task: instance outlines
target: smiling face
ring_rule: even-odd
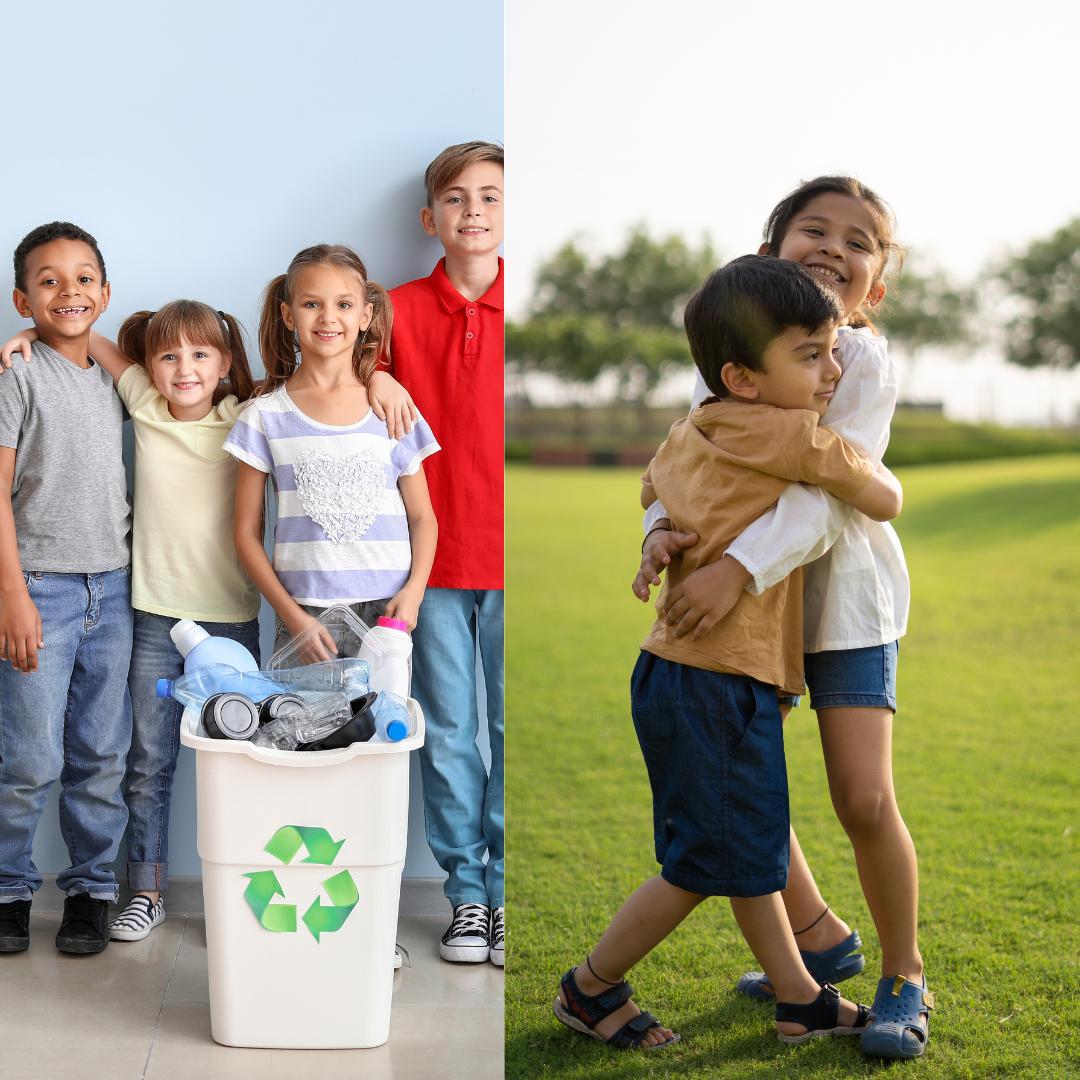
[[[297,334],[303,358],[337,359],[343,356],[351,357],[358,338],[371,322],[374,307],[366,299],[366,284],[355,270],[331,264],[313,263],[302,267],[295,275],[290,302],[281,304],[281,313],[286,326]]]
[[[841,373],[836,355],[837,327],[829,325],[811,333],[800,327],[789,327],[772,340],[764,349],[761,359],[763,370],[756,371],[731,363],[724,365],[721,376],[731,395],[741,400],[788,409],[809,409],[821,415],[825,412]]]
[[[790,220],[777,252],[770,251],[765,244],[760,252],[801,263],[837,292],[848,316],[866,301],[871,306],[879,302],[886,289],[879,277],[884,267],[885,255],[877,238],[877,226],[873,214],[861,199],[845,194],[829,192],[814,197]]]
[[[439,239],[447,253],[458,257],[493,255],[503,241],[503,195],[504,171],[502,165],[492,161],[479,161],[468,166],[451,179],[450,183],[435,194],[432,207],[421,210],[421,221],[428,234]]]
[[[88,335],[93,324],[108,307],[111,286],[102,280],[102,273],[93,249],[82,240],[56,239],[31,250],[26,259],[26,290],[15,289],[14,304],[23,317],[32,318],[41,339],[51,346],[75,341]]]
[[[175,419],[184,421],[203,419],[211,410],[214,393],[221,379],[227,375],[230,367],[230,355],[215,347],[195,344],[182,339],[176,347],[162,350],[149,358],[149,369],[155,386],[168,403],[170,413]]]

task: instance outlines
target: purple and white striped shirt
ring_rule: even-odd
[[[389,437],[385,423],[370,411],[356,424],[344,426],[324,424],[302,413],[282,386],[269,395],[257,397],[241,412],[223,448],[241,461],[272,476],[278,499],[273,566],[284,587],[299,604],[319,607],[392,597],[407,581],[411,565],[411,547],[405,507],[397,485],[399,476],[415,474],[424,458],[441,449],[425,420],[417,420],[409,434],[396,442]]]

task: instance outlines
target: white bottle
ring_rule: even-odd
[[[412,643],[407,624],[399,619],[382,616],[365,637],[359,653],[360,657],[368,660],[371,669],[370,688],[374,691],[386,690],[404,699],[409,699],[411,684],[411,663]]]

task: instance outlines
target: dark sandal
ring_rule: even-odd
[[[639,1049],[653,1050],[675,1044],[682,1036],[674,1032],[672,1037],[653,1046],[641,1047],[650,1030],[661,1026],[654,1016],[646,1011],[641,1012],[606,1039],[595,1031],[596,1026],[629,1001],[633,995],[633,989],[625,979],[597,996],[586,995],[578,988],[571,969],[562,977],[561,986],[566,1005],[557,997],[554,1003],[554,1014],[561,1023],[575,1031],[606,1043],[613,1048],[622,1050]]]
[[[834,985],[858,974],[863,970],[865,963],[864,955],[859,950],[863,947],[858,931],[853,931],[849,936],[832,948],[818,952],[800,950],[800,956],[809,974],[819,984],[829,983]],[[775,996],[764,972],[747,972],[738,979],[736,991],[758,1001],[773,1001]]]
[[[882,978],[879,982],[871,1012],[870,1024],[861,1036],[860,1048],[865,1054],[894,1059],[909,1059],[921,1056],[925,1051],[929,1036],[928,1029],[929,1013],[934,1007],[934,996],[927,991],[924,976],[922,984],[911,982],[902,976]]]
[[[824,983],[819,994],[812,1002],[805,1004],[776,1002],[774,1019],[779,1022],[797,1023],[808,1029],[801,1034],[793,1035],[778,1033],[778,1038],[785,1043],[796,1045],[817,1037],[840,1035],[854,1035],[862,1033],[866,1026],[870,1011],[866,1005],[856,1004],[857,1014],[854,1026],[839,1025],[839,1010],[840,994],[836,987]]]

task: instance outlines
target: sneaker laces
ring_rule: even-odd
[[[491,943],[493,948],[498,948],[503,945],[504,937],[504,909],[501,907],[492,910],[492,925],[491,929],[492,941]]]
[[[454,908],[452,923],[447,934],[447,939],[468,936],[476,936],[487,937],[490,915],[489,909],[484,905],[472,903],[466,903]]]

